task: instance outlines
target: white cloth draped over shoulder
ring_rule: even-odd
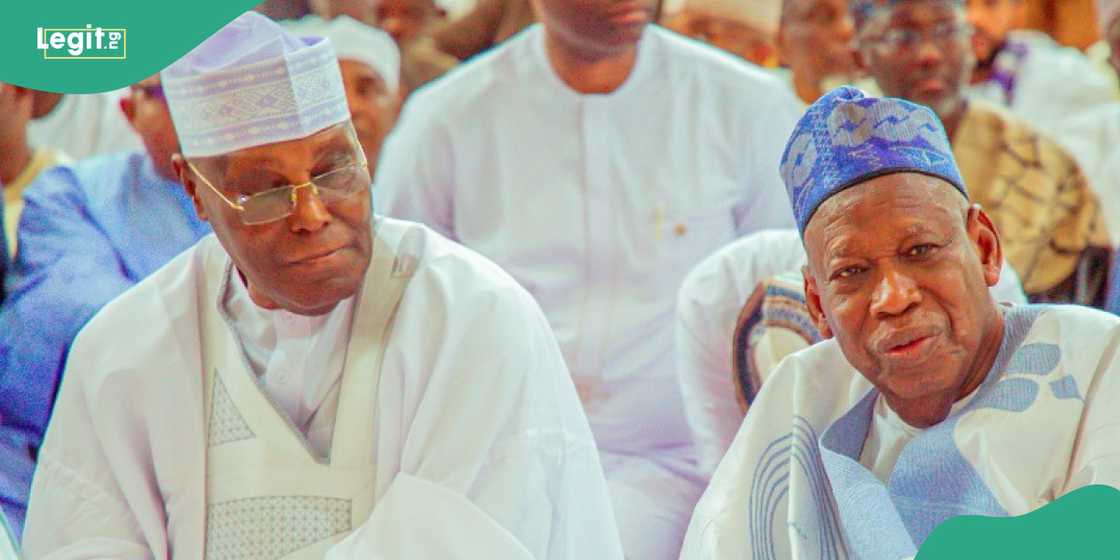
[[[701,262],[684,280],[678,298],[675,339],[678,372],[689,426],[693,434],[704,475],[710,477],[723,457],[743,420],[744,414],[737,400],[732,368],[732,341],[739,314],[759,283],[779,274],[800,271],[806,260],[804,248],[796,229],[758,232],[731,243]],[[1015,271],[1005,265],[998,284],[990,291],[998,301],[1020,304],[1027,303]]]
[[[312,419],[340,437],[331,442],[329,467],[310,450],[253,382],[244,356],[238,356],[227,324],[215,321],[218,294],[229,271],[229,256],[211,236],[107,306],[85,328],[75,342],[34,481],[24,539],[25,554],[32,558],[201,558],[220,523],[208,519],[207,501],[237,493],[233,478],[241,477],[258,488],[250,497],[272,494],[274,502],[311,487],[323,500],[282,505],[286,514],[331,511],[338,515],[308,514],[318,538],[298,542],[319,556],[334,541],[327,558],[522,558],[545,559],[622,558],[615,523],[590,430],[548,324],[533,300],[495,265],[418,225],[377,218],[373,263],[362,293],[354,303],[352,333],[341,380]],[[206,406],[222,399],[206,393],[205,363],[224,363],[221,379],[239,384],[223,402],[221,439]],[[274,472],[260,466],[257,479],[214,454],[216,439],[245,451],[245,461],[282,467]],[[386,285],[401,270],[409,272],[394,316]],[[323,489],[333,477],[305,474],[352,468],[350,479],[335,492]],[[331,500],[351,500],[349,516],[330,509]],[[377,322],[387,322],[384,346],[377,344]],[[235,522],[268,519],[252,510]],[[216,346],[204,341],[210,336],[229,337]],[[241,358],[240,380],[229,360]],[[324,522],[339,532],[323,534]],[[284,558],[302,557],[299,549]]]
[[[1120,341],[1120,318],[1099,311],[1075,306],[1020,306],[1005,308],[1006,329],[995,363],[980,387],[960,402],[946,420],[925,430],[883,430],[878,392],[846,361],[836,341],[828,340],[786,358],[763,387],[697,509],[684,544],[681,560],[869,558],[891,560],[911,557],[938,524],[956,515],[1016,516],[1028,513],[1075,489],[1092,484],[1120,485],[1120,455],[1115,452],[1120,436],[1120,364],[1115,357]],[[864,451],[874,430],[873,453]],[[1024,434],[1030,434],[1030,445],[1023,445]]]

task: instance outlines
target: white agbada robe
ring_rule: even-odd
[[[144,147],[140,138],[132,129],[119,105],[120,99],[130,94],[128,89],[93,94],[65,94],[57,106],[41,118],[31,120],[28,125],[28,137],[30,145],[60,151],[75,160]]]
[[[627,554],[636,558],[674,558],[686,523],[703,485],[696,480],[693,450],[674,369],[672,331],[675,293],[685,273],[705,256],[738,236],[769,227],[792,227],[792,213],[777,171],[783,145],[799,113],[795,99],[776,79],[721,52],[650,25],[643,34],[634,70],[618,91],[603,95],[582,95],[570,89],[554,74],[545,51],[543,27],[537,25],[412,96],[386,145],[374,188],[376,207],[393,216],[420,221],[491,258],[524,286],[541,304],[557,336],[600,447]]]
[[[797,229],[761,231],[735,241],[707,258],[694,268],[685,279],[678,294],[675,341],[679,379],[689,426],[696,442],[702,473],[710,478],[729,447],[742,422],[744,414],[737,398],[732,369],[732,347],[736,323],[741,311],[759,283],[779,274],[800,271],[807,258]],[[991,291],[996,300],[1018,304],[1027,303],[1017,276],[1010,267],[1005,266],[998,283]]]
[[[328,558],[527,558],[546,559],[622,558],[611,507],[590,430],[547,322],[531,298],[495,265],[418,225],[379,218],[369,279],[355,305],[343,372],[312,416],[307,434],[313,444],[318,427],[334,434],[327,457],[318,457],[294,426],[284,426],[277,411],[286,410],[275,384],[261,392],[249,372],[253,359],[238,350],[237,339],[268,345],[265,337],[232,330],[219,311],[230,268],[228,255],[210,236],[103,309],[77,337],[39,461],[24,536],[25,554],[33,558],[201,558],[208,538],[207,525],[209,493],[247,492],[242,486],[279,489],[246,499],[266,497],[283,518],[270,527],[310,526],[305,533],[285,531],[279,536],[321,534],[324,527],[336,529]],[[253,476],[234,467],[207,472],[207,462],[226,461],[239,448],[245,461],[277,465],[254,471],[275,476]],[[206,362],[233,373],[239,361],[244,374],[240,379],[221,373],[225,391],[207,392]],[[285,490],[317,486],[318,502],[284,500]],[[407,275],[395,313],[382,288]],[[227,504],[222,512],[238,522],[243,514],[261,523],[259,512],[238,512]],[[340,500],[369,515],[351,522]],[[310,366],[329,367],[329,359],[308,355]],[[383,322],[385,343],[378,345],[375,326]],[[224,311],[237,306],[231,296]]]
[[[869,558],[887,560],[911,557],[937,524],[956,515],[1015,516],[1025,514],[1078,488],[1092,484],[1120,485],[1120,455],[1115,452],[1120,436],[1120,362],[1114,361],[1114,349],[1120,342],[1120,318],[1088,308],[1068,306],[1018,306],[1005,309],[1005,334],[995,363],[978,390],[958,403],[947,419],[927,429],[890,429],[892,420],[883,416],[879,394],[845,359],[836,341],[829,340],[788,357],[765,385],[701,501],[689,529],[681,560]],[[867,452],[872,429],[876,455]]]

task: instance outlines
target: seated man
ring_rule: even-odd
[[[368,172],[348,114],[344,86],[328,39],[299,39],[251,11],[228,24],[161,74],[181,148],[173,163],[199,214],[213,224],[214,233],[101,311],[77,337],[36,471],[24,540],[27,557],[232,557],[245,550],[284,558],[618,559],[621,550],[594,441],[549,324],[531,297],[494,264],[416,224],[372,216]],[[247,92],[270,91],[284,103],[244,103]],[[248,77],[235,90],[225,86],[232,77]],[[130,343],[105,352],[118,339]]]
[[[1001,235],[1008,264],[1019,274],[1030,301],[1073,303],[1102,306],[1111,244],[1097,198],[1080,166],[1066,150],[1014,115],[990,103],[967,97],[964,91],[974,62],[970,45],[971,32],[960,0],[857,0],[852,4],[857,32],[858,55],[885,95],[907,99],[930,107],[942,121],[953,145],[953,153],[975,201],[988,211]]]
[[[1001,306],[988,293],[1001,274],[1002,240],[986,212],[971,203],[940,123],[931,111],[903,100],[868,98],[855,89],[841,88],[820,99],[799,122],[783,157],[782,172],[808,257],[803,273],[809,310],[816,328],[829,340],[787,357],[764,386],[693,516],[682,556],[684,560],[727,558],[871,558],[889,560],[911,557],[937,524],[958,514],[1022,515],[1084,485],[1120,483],[1120,462],[1113,451],[1120,414],[1111,399],[1120,392],[1120,365],[1113,362],[1112,350],[1120,341],[1120,318],[1076,306]]]
[[[122,100],[121,108],[147,148],[58,166],[46,171],[23,193],[26,204],[19,233],[20,248],[8,277],[8,297],[0,311],[0,454],[6,458],[0,465],[0,504],[19,536],[34,468],[70,344],[79,330],[102,306],[148,275],[210,231],[209,226],[197,218],[171,164],[171,155],[179,149],[158,76],[152,76],[132,86],[129,97]]]
[[[662,24],[669,29],[712,45],[757,65],[772,67],[777,65],[775,41],[781,13],[781,0],[677,0],[666,3],[662,17]]]
[[[743,419],[746,409],[768,375],[770,367],[792,350],[807,347],[813,340],[790,323],[801,323],[806,312],[800,286],[785,285],[779,296],[772,293],[778,281],[772,279],[787,272],[800,270],[807,260],[800,238],[795,228],[759,232],[734,241],[705,259],[687,275],[678,293],[675,332],[675,342],[679,381],[684,399],[686,416],[696,444],[700,467],[704,475],[710,478],[729,447]],[[744,382],[734,366],[737,320],[743,314],[758,311],[765,324],[769,313],[763,314],[762,307],[784,297],[788,305],[780,309],[782,316],[778,319],[787,329],[766,330],[763,323],[742,336],[749,344],[740,360],[755,367],[756,382]],[[1011,268],[1004,268],[998,284],[991,289],[998,302],[1027,303],[1018,279]]]

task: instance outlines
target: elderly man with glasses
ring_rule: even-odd
[[[101,311],[76,339],[34,480],[24,539],[28,558],[173,557],[540,559],[621,558],[620,545],[594,440],[549,324],[530,296],[494,264],[419,225],[372,215],[368,164],[357,140],[336,58],[329,39],[296,37],[252,11],[231,22],[161,74],[180,145],[173,166],[199,214],[215,232]]]

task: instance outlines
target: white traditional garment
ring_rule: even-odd
[[[760,282],[779,274],[800,271],[806,262],[805,252],[797,229],[759,232],[735,241],[707,258],[694,268],[684,280],[678,295],[675,339],[678,374],[687,417],[696,444],[702,472],[709,478],[723,457],[743,420],[744,412],[738,402],[732,369],[732,339],[740,312]],[[1022,304],[1027,302],[1016,273],[1005,265],[998,284],[990,291],[998,301]],[[804,348],[809,344],[802,341],[794,349]]]
[[[886,431],[876,447],[885,455],[893,454],[898,438],[911,438],[902,447],[885,483],[866,466],[890,463],[890,457],[862,457],[881,397],[858,371],[849,364],[835,341],[827,341],[788,357],[762,391],[695,512],[681,559],[814,559],[862,558],[889,560],[911,557],[936,525],[956,515],[1016,516],[1030,512],[1073,490],[1091,484],[1120,485],[1120,457],[1115,450],[1120,431],[1120,362],[1114,361],[1114,349],[1120,342],[1120,318],[1094,310],[1071,306],[1022,306],[1004,308],[1005,332],[996,361],[980,387],[960,402],[944,421],[924,430]]]
[[[231,260],[211,236],[107,306],[86,327],[75,342],[34,481],[24,539],[25,554],[31,558],[202,558],[216,539],[244,539],[236,530],[264,523],[273,531],[270,551],[304,557],[351,532],[327,554],[328,558],[570,559],[621,558],[613,516],[591,434],[547,322],[528,294],[493,264],[415,224],[378,218],[370,271],[355,308],[342,377],[313,418],[335,434],[327,458],[317,458],[296,428],[284,429],[277,408],[256,385],[218,308]],[[395,311],[390,293],[394,280],[406,283]],[[254,469],[233,466],[237,453]],[[217,376],[203,364],[221,364]],[[309,489],[313,499],[291,497]],[[207,379],[223,381],[207,392]],[[235,502],[239,492],[251,502]]]
[[[1094,168],[1096,160],[1111,151],[1109,146],[1101,146],[1091,151],[1077,150],[1079,137],[1085,133],[1083,127],[1071,126],[1070,119],[1097,107],[1120,99],[1115,77],[1095,65],[1080,51],[1059,45],[1042,32],[1016,29],[1009,34],[1006,45],[996,57],[991,77],[988,81],[970,86],[969,94],[1004,106],[1071,151],[1083,168]]]
[[[238,277],[229,281],[224,301],[223,310],[254,375],[258,377],[261,387],[286,415],[290,421],[306,438],[313,451],[322,456],[328,455],[331,439],[330,422],[323,422],[322,417],[333,418],[332,407],[322,408],[328,397],[337,392],[345,361],[347,342],[350,338],[354,297],[341,301],[330,313],[317,316],[304,316],[281,309],[270,310],[259,307],[253,301],[242,279]],[[323,408],[325,414],[316,413]]]
[[[28,123],[28,139],[31,147],[47,149],[62,153],[75,160],[122,151],[144,148],[141,139],[132,129],[119,104],[121,99],[129,94],[127,88],[110,92],[91,94],[66,94],[49,113]]]
[[[624,84],[611,94],[582,95],[567,87],[551,68],[545,48],[543,28],[537,25],[412,96],[386,145],[374,188],[375,206],[390,215],[420,221],[492,259],[519,281],[542,305],[560,343],[600,447],[628,556],[655,560],[675,557],[691,509],[701,490],[674,367],[672,332],[675,293],[688,270],[705,256],[738,236],[769,227],[791,227],[793,217],[777,171],[783,143],[798,115],[797,103],[785,87],[756,68],[652,25],[644,31],[634,69]]]

